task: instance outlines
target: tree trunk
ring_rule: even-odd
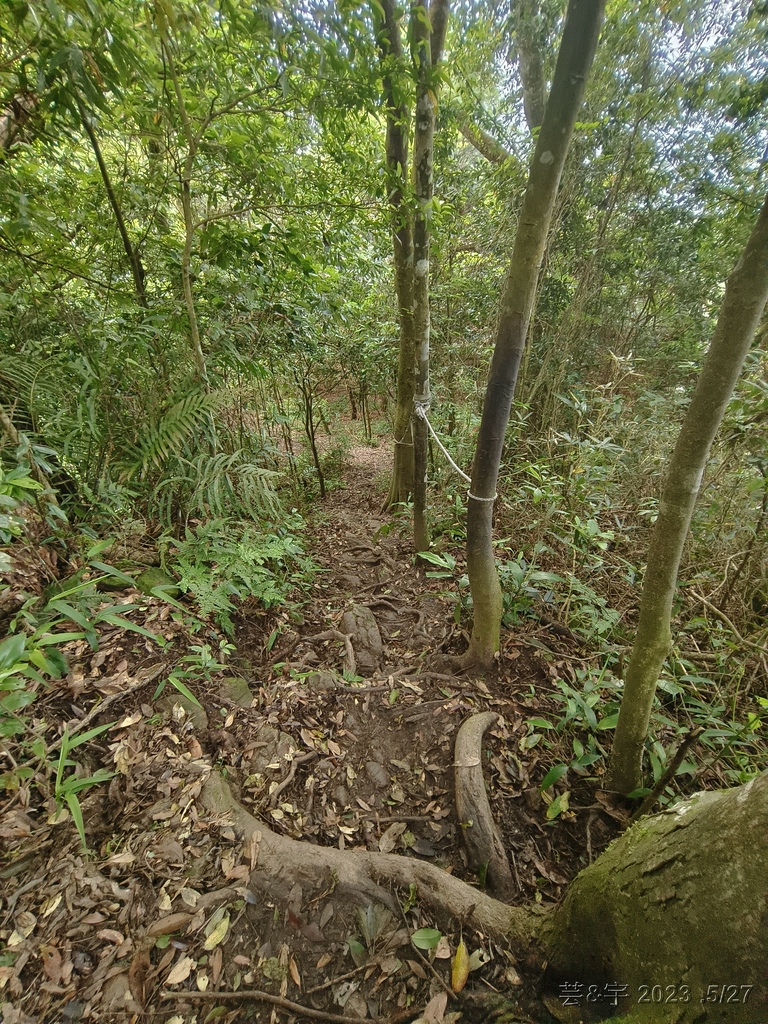
[[[563,1008],[563,994],[581,983],[580,1020],[589,1021],[622,1014],[621,1021],[680,1024],[684,1022],[763,1023],[768,1019],[768,911],[766,887],[768,876],[768,844],[765,837],[768,818],[768,772],[746,785],[728,791],[700,793],[655,817],[641,819],[573,882],[554,918],[546,942],[548,964],[543,981],[549,1008],[557,1016],[557,1007]],[[612,986],[626,986],[611,1013],[606,995]],[[585,997],[591,984],[603,997],[590,1003]]]
[[[185,239],[181,259],[181,274],[184,298],[190,331],[192,353],[198,377],[205,391],[210,387],[192,287],[191,257],[195,228],[192,206],[191,181],[199,140],[193,131],[184,99],[171,46],[167,37],[167,28],[164,17],[157,16],[161,30],[161,45],[167,64],[187,145],[187,152],[180,173],[181,202],[185,231]]]
[[[406,102],[398,102],[395,77],[398,72],[397,66],[402,60],[402,46],[399,26],[393,0],[382,0],[381,5],[373,2],[371,6],[383,68],[390,69],[382,76],[387,119],[386,162],[388,181],[388,200],[393,241],[394,274],[399,320],[399,348],[395,418],[393,471],[385,508],[408,501],[413,492],[413,442],[411,430],[415,381],[415,339],[413,315],[413,230],[405,199],[407,188],[408,160],[408,123],[410,114]]]
[[[474,460],[467,520],[467,562],[474,609],[473,631],[466,659],[467,664],[490,665],[499,647],[502,596],[492,548],[492,510],[505,433],[535,296],[539,272],[562,171],[596,47],[605,0],[570,0],[554,78],[544,120],[535,149],[509,271],[501,299],[496,341]]]
[[[106,166],[97,137],[89,120],[88,115],[81,101],[78,97],[76,101],[82,123],[92,147],[115,219],[134,282],[134,286],[137,300],[141,306],[146,307],[147,303],[145,288],[145,272],[139,254],[132,244],[123,215]]]
[[[411,38],[415,53],[417,84],[413,162],[415,190],[417,205],[414,222],[414,271],[413,294],[415,359],[415,397],[425,414],[429,406],[430,310],[429,278],[430,274],[430,226],[433,189],[433,157],[438,83],[434,72],[439,61],[447,24],[448,0],[434,0],[430,6],[428,23],[419,15],[424,9],[418,4],[411,11]],[[414,545],[416,552],[428,550],[429,534],[426,505],[428,464],[428,429],[425,419],[414,412],[412,432],[414,447]]]
[[[515,158],[497,140],[482,128],[466,119],[462,119],[458,126],[460,131],[466,140],[486,159],[493,164],[500,165]]]
[[[0,114],[0,157],[4,158],[36,111],[39,104],[39,98],[37,94],[30,91],[16,93],[8,102]]]
[[[429,544],[426,517],[426,475],[427,425],[414,414],[414,399],[429,402],[429,221],[432,196],[432,161],[437,85],[434,71],[443,50],[448,12],[447,0],[433,0],[426,20],[423,5],[415,4],[411,12],[411,38],[417,75],[416,128],[414,142],[414,172],[417,212],[412,218],[405,200],[408,177],[408,105],[397,101],[396,66],[403,56],[398,16],[393,0],[371,4],[382,61],[387,124],[386,160],[389,179],[389,203],[393,234],[395,282],[400,322],[400,334],[394,438],[395,442],[393,473],[385,509],[414,497],[414,539],[416,550],[424,550]]]
[[[626,674],[623,698],[615,734],[607,786],[626,795],[642,786],[642,756],[657,682],[671,645],[670,623],[680,561],[711,446],[732,394],[768,300],[768,198],[738,264],[728,280],[716,328],[694,393],[669,464],[658,517],[653,533],[643,587],[637,635]]]
[[[516,0],[513,6],[515,18],[515,34],[520,77],[523,90],[524,111],[528,127],[532,131],[542,125],[547,101],[543,65],[536,34],[536,21],[538,14],[538,0]]]

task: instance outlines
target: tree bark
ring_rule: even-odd
[[[716,328],[668,467],[658,518],[653,532],[643,587],[637,635],[626,673],[623,698],[615,734],[607,786],[626,795],[642,786],[642,756],[657,682],[672,641],[670,624],[680,561],[710,450],[739,377],[768,300],[768,197],[740,259],[728,280]]]
[[[459,124],[459,129],[466,140],[486,159],[493,164],[500,165],[513,158],[511,153],[507,150],[491,135],[479,126],[464,118]]]
[[[505,433],[535,297],[540,268],[562,171],[596,47],[604,8],[604,0],[570,0],[549,101],[533,157],[511,261],[500,304],[496,341],[475,453],[467,519],[467,562],[474,609],[474,625],[465,663],[490,666],[499,647],[502,596],[492,548],[492,510]]]
[[[429,371],[430,345],[430,226],[433,191],[433,158],[438,84],[435,71],[440,58],[447,24],[448,0],[431,0],[428,23],[423,16],[424,6],[415,4],[411,13],[411,34],[417,80],[413,165],[416,205],[414,228],[413,296],[415,357],[415,398],[426,414],[430,398]],[[414,411],[412,431],[414,447],[414,547],[417,552],[427,550],[430,542],[427,518],[428,430],[425,419]]]
[[[396,294],[399,308],[400,332],[394,438],[395,446],[392,478],[385,509],[414,497],[414,540],[416,551],[429,547],[426,510],[427,426],[414,412],[414,398],[429,404],[429,221],[431,210],[433,174],[433,142],[437,101],[437,82],[434,70],[441,57],[447,25],[448,0],[433,0],[427,20],[424,6],[415,3],[411,11],[411,40],[417,83],[413,173],[416,210],[412,215],[407,202],[409,109],[405,101],[398,101],[395,74],[403,56],[400,29],[393,0],[371,4],[382,63],[387,125],[386,163],[390,182],[388,199],[392,224]]]
[[[538,0],[518,0],[514,5],[515,21],[515,34],[520,75],[523,92],[524,112],[529,129],[533,131],[543,123],[547,100],[542,58],[536,36],[536,20],[538,13]]]
[[[7,103],[6,107],[0,114],[0,156],[4,157],[10,150],[25,126],[33,116],[39,106],[39,97],[35,92],[17,92]]]
[[[470,863],[481,877],[484,870],[488,890],[499,899],[510,901],[517,891],[501,837],[492,815],[483,778],[482,739],[487,730],[498,722],[498,717],[493,711],[474,715],[462,724],[457,735],[455,747],[454,786],[457,817]]]
[[[626,997],[618,998],[623,1020],[659,1023],[714,1022],[725,1024],[761,1024],[768,1019],[768,907],[767,903],[768,851],[765,826],[768,819],[768,772],[746,785],[728,791],[700,793],[655,817],[642,819],[575,879],[555,917],[547,941],[548,965],[543,981],[550,1009],[562,1004],[562,985],[579,982],[603,992],[612,984],[627,986]],[[583,1001],[578,1013],[584,1021],[604,1019],[607,1001],[590,1004]]]
[[[396,406],[395,410],[393,471],[385,508],[408,501],[413,491],[414,458],[411,428],[415,382],[415,338],[413,312],[413,227],[406,203],[409,150],[409,110],[407,104],[397,98],[396,76],[403,57],[401,37],[393,0],[383,0],[371,5],[382,64],[384,96],[387,120],[386,163],[388,182],[388,201],[393,242],[394,278],[399,320],[399,345]]]

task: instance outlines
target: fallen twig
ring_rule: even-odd
[[[351,634],[343,633],[335,629],[329,629],[319,633],[308,637],[302,638],[304,642],[311,642],[323,640],[337,640],[343,642],[345,646],[346,670],[352,675],[356,674],[356,661],[354,649],[351,642]]]
[[[297,770],[300,765],[309,761],[319,756],[318,751],[312,751],[304,755],[294,758],[289,773],[285,778],[272,792],[268,802],[268,806],[275,807],[279,797],[295,778]]]
[[[160,999],[167,1000],[204,1001],[217,1000],[247,1000],[262,1001],[307,1018],[325,1021],[331,1024],[360,1024],[360,1018],[330,1013],[304,1006],[282,997],[259,990],[246,989],[237,991],[173,992],[165,990],[161,994]],[[389,1018],[371,1018],[371,1024],[402,1024],[410,1018],[420,1014],[414,1007],[406,1010],[399,1011]]]
[[[666,787],[674,777],[688,750],[703,731],[703,727],[696,727],[689,732],[681,742],[675,754],[664,772],[651,791],[644,799],[637,811],[632,815],[631,822],[634,822],[650,811]]]

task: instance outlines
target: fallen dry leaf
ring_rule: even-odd
[[[134,999],[143,1006],[146,1001],[146,983],[151,967],[149,956],[145,950],[140,950],[133,958],[128,973],[128,978],[130,990]]]
[[[225,939],[228,933],[230,924],[230,917],[228,913],[224,913],[207,934],[203,947],[207,951],[211,951],[222,943]]]
[[[298,967],[293,956],[291,956],[289,962],[289,971],[294,984],[301,990],[301,979]]]
[[[175,965],[169,973],[166,979],[166,985],[177,985],[188,979],[197,962],[192,958],[188,956],[183,956]]]
[[[40,945],[40,953],[43,964],[44,971],[49,980],[58,985],[62,979],[62,969],[63,963],[60,951],[55,947],[48,944]]]
[[[424,1024],[442,1024],[444,1019],[448,996],[447,992],[439,992],[430,999],[420,1020]]]
[[[469,975],[470,967],[469,954],[465,943],[462,939],[459,943],[452,963],[451,978],[451,984],[452,990],[456,993],[461,992],[465,986]]]

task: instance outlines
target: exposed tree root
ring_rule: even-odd
[[[498,716],[493,711],[471,716],[460,728],[456,738],[454,772],[456,809],[460,828],[473,868],[480,873],[485,869],[489,888],[495,896],[506,901],[512,898],[517,890],[501,838],[493,818],[484,784],[482,764],[482,740],[487,729],[498,722]]]
[[[419,900],[434,911],[438,920],[457,919],[499,941],[510,944],[518,955],[526,955],[548,923],[549,914],[540,907],[517,908],[508,906],[478,891],[434,865],[403,856],[362,851],[346,851],[316,846],[277,835],[251,815],[235,799],[227,783],[216,773],[212,773],[204,785],[200,799],[205,809],[212,814],[225,816],[244,838],[258,843],[258,861],[251,875],[250,884],[257,889],[267,889],[273,898],[285,899],[297,883],[323,891],[334,886],[362,904],[377,902],[396,912],[397,902],[389,890],[393,887],[405,890],[416,884]]]
[[[323,640],[337,640],[343,642],[345,647],[344,669],[353,675],[356,674],[356,659],[354,649],[352,644],[351,635],[334,629],[329,629],[320,633],[307,637],[301,638],[301,642],[305,642],[309,643]]]

